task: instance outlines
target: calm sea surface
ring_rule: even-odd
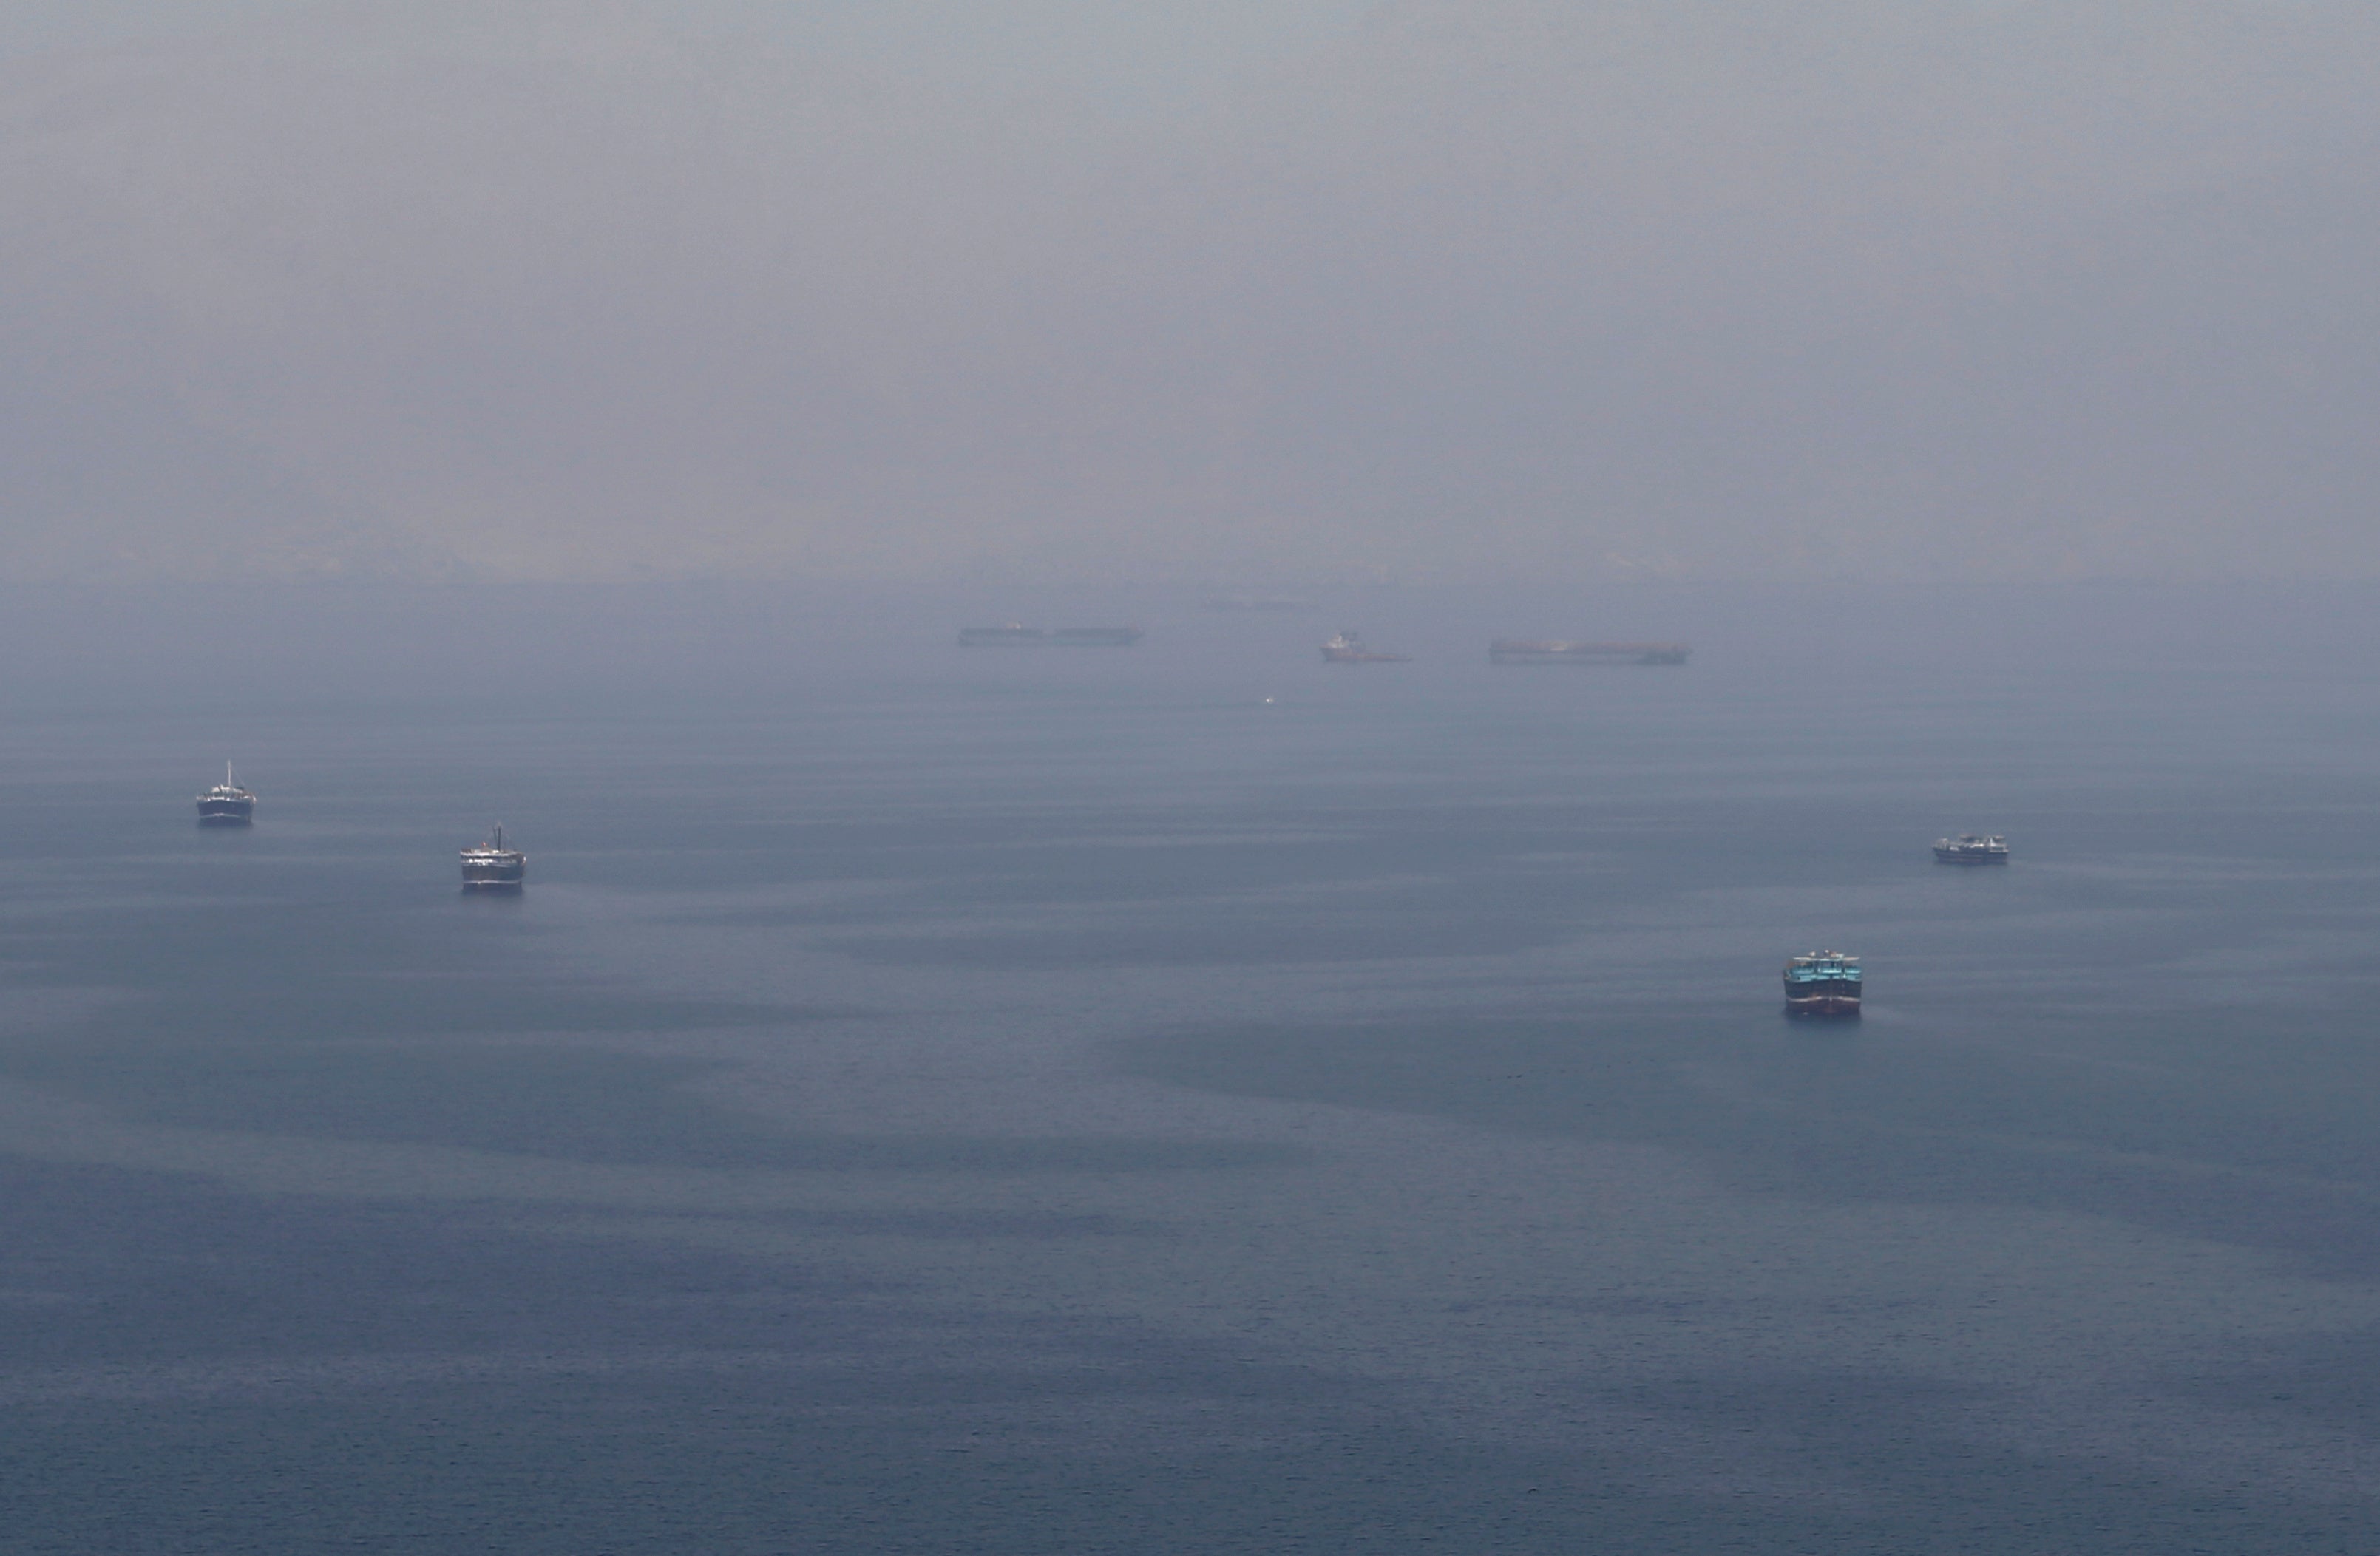
[[[1379,597],[1355,623],[1415,664],[1326,668],[1312,647],[1339,620],[1160,610],[1133,651],[960,652],[937,614],[876,656],[844,623],[751,663],[772,626],[679,607],[669,632],[482,677],[453,648],[429,688],[351,645],[259,685],[146,696],[103,664],[94,692],[23,700],[0,730],[0,1431],[11,1551],[41,1553],[1001,1551],[2360,1552],[2380,1548],[2380,688],[2368,600],[2238,603],[2086,591],[1836,623],[1688,600],[1685,670],[1489,669],[1488,632],[1579,630]],[[1778,966],[1821,943],[1864,956],[1871,995],[1858,1025],[1789,1024]],[[462,898],[455,852],[499,819],[532,861],[519,900]],[[263,799],[252,831],[199,830],[188,800],[229,755]],[[2010,836],[2008,869],[1937,868],[1926,843],[1970,827]]]

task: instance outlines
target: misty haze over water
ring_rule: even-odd
[[[2380,9],[2330,2],[1219,0],[1206,6],[745,0],[115,0],[0,13],[0,1441],[11,1552],[1541,1551],[2362,1552],[2380,1546],[2380,615],[2372,185]],[[1789,1022],[1779,964],[1824,945],[1866,959],[1861,1021]],[[1684,667],[1490,666],[1504,637],[1691,642]],[[455,854],[498,823],[530,859],[522,895],[462,895]],[[1144,628],[1133,647],[967,649],[962,626]],[[252,828],[200,829],[189,799],[230,761],[260,797]],[[1927,844],[1968,829],[2008,835],[2006,868],[1937,867]],[[1408,661],[1324,664],[1340,629]]]

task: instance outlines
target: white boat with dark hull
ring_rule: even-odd
[[[518,892],[524,887],[526,873],[526,853],[504,846],[501,825],[494,826],[488,842],[461,850],[462,886],[466,892]]]
[[[1988,864],[2008,862],[2010,854],[2009,847],[2003,836],[1965,834],[1957,837],[1937,839],[1932,847],[1937,862],[1960,864]]]
[[[237,783],[231,766],[227,762],[225,780],[200,793],[196,800],[199,821],[201,826],[245,826],[252,824],[256,795]]]

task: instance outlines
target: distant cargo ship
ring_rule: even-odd
[[[1376,650],[1364,643],[1358,633],[1342,630],[1321,645],[1321,656],[1326,662],[1343,663],[1375,663],[1409,662],[1410,656]]]
[[[196,804],[200,825],[218,826],[245,826],[251,824],[257,796],[237,782],[231,765],[227,763],[225,781],[210,788],[197,796]]]
[[[1584,642],[1561,640],[1530,640],[1495,639],[1488,647],[1491,664],[1602,664],[1684,665],[1691,651],[1688,645],[1678,643]]]
[[[1783,975],[1787,1012],[1798,1016],[1856,1017],[1860,1016],[1864,977],[1859,957],[1826,950],[1792,957],[1784,968]]]
[[[962,629],[957,636],[961,645],[1019,647],[1046,646],[1130,646],[1139,642],[1146,633],[1138,627],[1075,627],[1051,630],[1027,627],[1013,622],[995,627],[973,627]]]
[[[463,850],[460,854],[463,889],[468,892],[519,892],[525,884],[526,856],[522,851],[504,847],[503,829],[498,824],[486,843]]]
[[[1243,594],[1209,596],[1204,602],[1205,609],[1219,611],[1294,611],[1308,609],[1307,601],[1300,597]]]
[[[2008,863],[2010,850],[2003,837],[1993,835],[1962,834],[1956,838],[1937,839],[1932,848],[1937,862],[1961,864]]]

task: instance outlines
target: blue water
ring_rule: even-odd
[[[401,608],[237,696],[125,660],[18,700],[0,743],[0,1429],[11,1550],[28,1552],[1475,1550],[1985,1552],[2364,1551],[2380,1545],[2380,663],[2364,603],[2081,592],[1809,618],[1791,601],[1685,601],[1629,633],[1697,638],[1685,670],[1489,669],[1475,629],[1565,630],[1382,595],[1355,623],[1414,665],[1326,668],[1311,645],[1339,621],[1142,610],[1151,637],[1129,652],[962,654],[937,632],[853,655],[853,632],[671,606],[647,633],[473,675],[474,646],[410,647]],[[1784,1020],[1778,967],[1822,943],[1865,957],[1869,1007],[1856,1026]],[[462,898],[454,853],[500,819],[532,860],[518,900]],[[188,799],[231,755],[263,799],[251,831],[199,830]],[[1937,867],[1927,842],[1969,828],[2010,835],[2007,869]]]

